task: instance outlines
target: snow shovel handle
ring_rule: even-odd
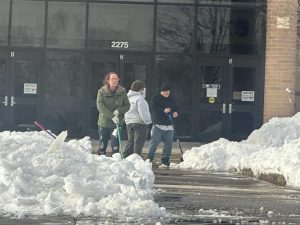
[[[173,120],[172,117],[172,113],[167,113],[167,116],[173,128],[175,138],[179,147],[181,155],[183,156],[183,152],[181,144],[179,140],[175,129],[175,125]],[[180,160],[182,163],[183,159],[182,156]]]
[[[124,158],[124,154],[122,146],[121,131],[120,132],[121,127],[119,123],[115,123],[117,131],[117,137],[119,144],[119,150],[121,157],[122,160]]]
[[[36,121],[34,121],[34,125],[36,126],[47,133],[55,139],[57,137],[51,133],[47,130],[46,129],[45,127]]]

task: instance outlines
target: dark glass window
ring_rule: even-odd
[[[114,1],[120,2],[124,1],[125,2],[154,2],[154,0],[109,0],[112,2],[116,2]],[[102,2],[107,0],[95,0],[98,2]]]
[[[222,66],[201,66],[199,69],[199,74],[201,78],[200,87],[201,92],[199,97],[200,103],[209,103],[210,95],[211,97],[210,91],[216,91],[214,99],[215,103],[222,103],[224,102],[223,89],[223,76],[224,70],[223,72]]]
[[[255,54],[262,53],[264,48],[262,47],[263,41],[263,21],[265,16],[261,9],[255,8],[251,8],[247,9],[234,9],[231,11],[230,30],[230,54],[244,54],[251,55]]]
[[[202,140],[206,142],[214,141],[218,139],[223,136],[224,138],[222,126],[223,120],[223,116],[221,111],[201,111],[200,113],[199,111],[199,116],[200,120],[198,120],[198,128],[196,132],[196,137],[199,137],[202,142]]]
[[[191,129],[192,119],[191,121],[192,113],[192,107],[193,85],[193,74],[192,57],[186,56],[171,56],[157,55],[155,59],[155,70],[156,76],[154,79],[155,83],[156,91],[159,91],[159,88],[162,82],[167,82],[172,86],[171,94],[175,99],[177,103],[179,108],[179,112],[180,116],[176,119],[176,123],[178,130],[178,135],[186,137],[191,135]]]
[[[261,53],[262,49],[263,31],[263,25],[264,15],[262,12],[262,8],[246,7],[233,8],[225,7],[199,7],[198,11],[197,32],[197,50],[204,53],[219,54],[223,53],[252,55]]]
[[[204,4],[217,5],[221,6],[220,5],[224,6],[225,5],[233,5],[237,6],[244,5],[249,5],[253,6],[253,4],[263,4],[267,1],[265,0],[198,0],[198,3],[199,5]]]
[[[39,63],[37,60],[33,59],[18,59],[13,62],[15,76],[14,79],[15,80],[14,85],[14,95],[17,97],[29,97],[27,98],[37,97],[37,95],[25,94],[24,91],[24,84],[27,83],[33,83],[37,84],[38,83]],[[37,94],[40,91],[37,87]]]
[[[210,53],[215,54],[219,53],[228,52],[229,40],[230,15],[230,8],[205,7],[198,9],[197,33],[197,50],[204,53]]]
[[[247,112],[234,112],[232,113],[231,128],[231,134],[240,136],[241,137],[244,139],[250,135],[254,128],[254,117],[253,113]]]
[[[92,48],[97,47],[97,48],[114,49],[127,49],[150,50],[152,49],[153,35],[153,19],[154,7],[149,5],[119,4],[90,3],[90,8],[89,17],[88,46]]]
[[[255,76],[256,72],[255,68],[240,67],[237,67],[233,68],[233,83],[232,98],[234,103],[237,104],[245,104],[243,105],[251,104],[255,104]],[[243,95],[247,95],[247,93],[242,94],[244,93],[242,92],[249,92],[250,96],[243,97]]]
[[[157,11],[157,17],[156,40],[156,49],[159,51],[190,51],[193,46],[193,41],[194,19],[195,11],[194,7],[184,6],[160,6],[159,4]]]
[[[6,60],[0,59],[0,97],[5,96],[5,91],[7,86],[6,83]]]
[[[155,68],[156,78],[153,80],[156,82],[155,86],[157,91],[158,91],[162,82],[167,82],[171,85],[173,90],[175,90],[173,94],[176,98],[180,106],[181,106],[185,109],[192,109],[192,100],[191,96],[193,96],[193,74],[192,57],[186,56],[171,56],[157,55],[155,61]]]
[[[56,48],[84,48],[85,30],[86,3],[76,2],[49,2],[48,20],[47,43],[47,47]]]
[[[82,110],[69,108],[65,109],[52,108],[46,107],[45,109],[43,121],[44,121],[46,127],[56,134],[58,135],[60,132],[68,130],[68,137],[74,138],[78,138],[82,137],[84,124],[84,118],[83,120],[84,115]]]
[[[124,66],[124,75],[123,84],[126,90],[129,91],[132,83],[136,80],[140,80],[144,82],[146,82],[147,66],[146,64],[134,63],[125,63]]]
[[[15,128],[18,130],[26,129],[27,128],[23,127],[25,124],[30,126],[30,125],[34,123],[32,122],[36,120],[37,110],[35,105],[20,105],[16,104],[14,107],[13,114],[13,119]]]
[[[2,0],[4,1],[0,1],[0,46],[7,46],[8,44],[8,34],[9,18],[9,14],[10,2],[7,0]]]
[[[82,56],[78,53],[58,53],[52,52],[48,53],[46,61],[46,74],[44,84],[47,84],[44,86],[45,94],[45,102],[47,106],[80,107],[80,104],[83,103],[84,97],[85,78],[84,75],[84,61]]]
[[[195,0],[158,0],[159,3],[195,3]]]
[[[44,21],[45,3],[41,1],[25,1],[13,1],[12,14],[12,19],[11,42],[12,45],[23,46],[36,46],[38,47],[43,45],[44,35]]]

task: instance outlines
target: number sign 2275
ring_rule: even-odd
[[[129,47],[129,43],[126,41],[111,41],[111,48],[128,48]]]

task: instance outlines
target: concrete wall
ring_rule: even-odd
[[[266,44],[265,75],[264,113],[264,122],[266,122],[273,117],[278,117],[291,116],[296,112],[295,101],[296,67],[297,37],[297,22],[298,0],[268,0],[267,5]]]

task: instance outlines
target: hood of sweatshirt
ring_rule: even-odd
[[[129,90],[128,95],[127,93],[128,98],[135,96],[141,96],[141,92],[137,92],[135,91]]]

